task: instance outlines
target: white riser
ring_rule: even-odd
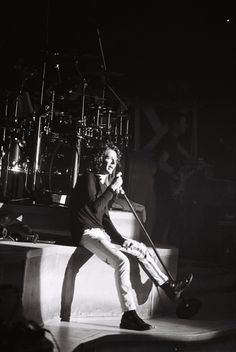
[[[28,319],[32,319],[38,323],[45,322],[51,319],[60,318],[62,296],[67,299],[68,297],[67,293],[71,291],[71,285],[69,282],[65,293],[62,294],[63,280],[68,263],[72,255],[75,251],[76,247],[43,244],[36,244],[9,242],[0,242],[0,275],[2,284],[11,284],[17,287],[22,295],[22,307],[23,315]],[[121,312],[115,285],[113,269],[106,264],[102,262],[93,255],[81,268],[75,279],[74,297],[71,308],[71,318],[106,316],[119,316]],[[166,311],[171,303],[162,293],[157,291],[141,268],[136,266],[132,275],[134,287],[134,296],[137,302],[137,309],[140,315],[144,317],[154,317]],[[178,256],[178,250],[175,248],[162,248],[158,250],[161,257],[166,266],[173,276],[176,276]],[[85,249],[77,248],[79,260],[74,260],[71,266],[72,274],[86,254]],[[132,260],[131,264],[135,264]]]

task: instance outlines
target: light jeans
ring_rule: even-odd
[[[80,241],[80,245],[86,248],[107,264],[111,265],[115,270],[115,281],[119,299],[120,301],[122,311],[134,310],[137,308],[134,300],[130,278],[130,265],[129,260],[123,252],[127,253],[136,258],[149,276],[156,284],[161,285],[168,280],[168,276],[161,271],[148,249],[145,245],[134,240],[128,240],[129,246],[125,247],[111,243],[110,237],[108,235],[104,230],[97,228],[85,230]]]

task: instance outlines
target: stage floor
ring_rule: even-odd
[[[50,331],[54,336],[60,348],[61,352],[98,351],[151,351],[155,349],[159,351],[180,351],[180,346],[185,346],[202,343],[221,338],[231,336],[235,333],[235,320],[225,320],[192,320],[164,317],[146,320],[155,327],[152,330],[141,332],[119,329],[119,318],[89,318],[74,320],[70,322],[49,321],[44,327]],[[51,340],[50,333],[45,334]],[[171,347],[177,349],[167,349]]]
[[[154,319],[145,320],[155,326],[154,329],[144,332],[139,332],[119,329],[120,318],[86,318],[74,320],[70,322],[48,321],[45,326],[54,336],[62,352],[145,352],[236,352],[235,294],[234,279],[235,278],[234,269],[227,274],[228,270],[223,271],[223,268],[210,268],[206,267],[202,268],[196,265],[188,264],[184,263],[180,268],[182,275],[189,269],[189,265],[195,276],[195,280],[191,290],[188,294],[189,298],[196,297],[200,299],[202,303],[202,307],[198,313],[191,319],[177,319],[175,312],[175,307],[166,315],[160,316]]]

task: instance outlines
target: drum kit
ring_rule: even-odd
[[[79,70],[77,57],[55,52],[51,54],[47,52],[42,63],[33,68],[22,65],[15,67],[21,76],[20,88],[14,91],[7,91],[3,111],[3,118],[0,124],[0,148],[1,188],[2,199],[18,199],[38,194],[69,194],[71,189],[75,184],[78,174],[84,172],[88,167],[89,155],[98,142],[105,141],[114,141],[123,151],[128,149],[130,137],[130,120],[127,106],[116,93],[109,83],[109,78],[115,75],[104,70],[92,72],[83,72]]]

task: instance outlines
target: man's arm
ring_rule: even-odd
[[[114,196],[114,191],[110,188],[112,187],[107,187],[105,191],[99,196],[97,196],[97,188],[96,184],[97,180],[93,173],[87,175],[87,178],[84,186],[85,186],[87,197],[87,202],[90,207],[96,212],[98,212],[104,209],[113,198]]]
[[[179,143],[177,143],[177,147],[179,152],[179,154],[180,152],[183,157],[184,158],[188,160],[192,160],[194,159],[192,155]]]
[[[167,151],[163,151],[160,155],[158,161],[158,168],[163,171],[171,175],[172,174],[173,174],[175,170],[174,169],[168,162],[169,156],[168,152]]]

